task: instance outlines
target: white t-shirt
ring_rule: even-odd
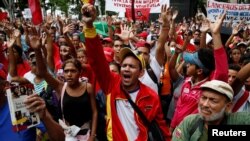
[[[146,69],[145,68],[145,72],[143,76],[138,79],[144,84],[152,89],[157,93],[158,93],[158,87],[156,83],[152,80],[148,73]],[[150,58],[152,58],[150,62],[150,65],[157,78],[157,82],[159,82],[161,70],[162,69],[158,62],[157,62],[156,58],[151,56]]]
[[[34,75],[30,70],[29,72],[25,73],[23,77],[29,81],[30,83],[34,84],[34,80],[36,76],[35,77],[35,73]]]
[[[131,105],[128,100],[124,99],[118,99],[120,100],[116,100],[116,108],[118,116],[125,132],[129,141],[133,141],[137,139],[139,133],[139,129],[136,123],[134,115],[134,110],[132,106]],[[129,94],[133,102],[135,102],[137,95],[139,91],[140,90],[138,90],[134,92]]]

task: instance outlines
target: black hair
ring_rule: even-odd
[[[228,58],[229,56],[228,61],[231,65],[231,63],[234,63],[232,58],[231,55],[234,49],[235,50],[239,50],[241,54],[241,59],[240,57],[239,63],[242,63],[242,54],[240,48],[236,47],[233,47],[230,51],[229,49],[229,54]]]
[[[203,74],[205,77],[209,76],[211,72],[215,69],[215,61],[214,57],[213,50],[209,48],[200,48],[198,51],[198,57],[201,62],[204,66],[206,69],[207,67],[207,71],[204,71],[203,69]]]
[[[13,49],[15,49],[20,57],[22,57],[23,51],[22,47],[19,46],[15,44],[13,45]]]
[[[79,70],[80,73],[82,69],[82,67],[80,61],[76,60],[78,59],[72,58],[67,60],[63,63],[62,67],[63,71],[64,69],[66,65],[66,64],[71,63]]]
[[[6,41],[6,33],[4,31],[0,30],[0,34],[3,34],[4,36],[4,41]]]
[[[117,67],[120,74],[120,65],[114,61],[113,61],[109,63],[109,65],[113,65]]]
[[[250,52],[248,52],[242,56],[242,61],[243,63],[242,64],[243,66],[250,62]]]
[[[197,32],[201,33],[200,29],[195,29],[193,33]]]
[[[240,71],[241,67],[239,65],[235,64],[229,64],[229,69],[239,72],[237,71]]]

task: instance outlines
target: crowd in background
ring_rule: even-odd
[[[188,115],[200,113],[211,118],[203,118],[206,124],[218,124],[217,121],[230,113],[246,113],[236,116],[242,118],[229,118],[227,123],[236,124],[249,124],[249,120],[243,120],[249,118],[250,104],[250,98],[249,94],[250,86],[250,26],[244,20],[236,23],[223,23],[226,13],[222,13],[215,22],[211,22],[204,15],[199,13],[194,17],[177,22],[175,20],[178,15],[178,10],[174,10],[163,4],[159,18],[155,21],[130,21],[114,16],[107,16],[98,20],[107,23],[109,33],[103,34],[95,29],[93,23],[96,19],[96,10],[90,5],[85,5],[82,9],[83,20],[69,19],[62,20],[59,16],[48,15],[40,26],[34,26],[29,19],[17,18],[13,21],[5,20],[0,21],[0,115],[4,115],[0,119],[0,134],[7,140],[60,140],[75,138],[81,139],[87,135],[89,140],[131,140],[147,140],[147,127],[127,100],[131,98],[143,112],[149,121],[156,120],[166,140],[181,140],[188,134],[187,138],[191,140],[198,139],[189,132],[183,130],[191,130],[194,125],[189,121],[199,119]],[[18,134],[11,131],[11,126],[4,86],[8,83],[17,82],[21,84],[30,83],[34,85],[36,94],[32,95],[27,99],[26,103],[31,110],[38,112],[43,122],[39,127],[26,130]],[[221,25],[232,27],[232,33],[225,43],[221,42]],[[209,92],[226,96],[207,101]],[[75,134],[68,132],[73,130],[72,125],[79,127],[79,131]],[[198,138],[207,139],[207,134],[201,133]],[[223,107],[217,105],[225,99]],[[129,93],[129,98],[125,95]]]

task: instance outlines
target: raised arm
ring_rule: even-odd
[[[111,39],[114,40],[114,30],[112,26],[112,17],[111,16],[107,16],[106,18],[108,27],[108,34]]]
[[[48,30],[44,27],[45,32],[46,34],[44,38],[43,36],[43,41],[42,45],[45,46],[47,54],[46,59],[47,64],[51,71],[54,72],[55,65],[53,55],[54,51],[53,53],[53,41],[51,35],[52,34],[49,34]]]
[[[172,81],[177,81],[180,75],[176,69],[176,62],[179,55],[181,53],[186,50],[187,45],[190,41],[190,40],[192,37],[192,35],[189,35],[185,38],[183,46],[181,46],[177,44],[177,47],[176,45],[174,56],[173,54],[170,60],[169,66],[169,70],[170,76]]]
[[[166,6],[168,5],[162,5],[161,10],[162,28],[161,26],[160,35],[157,43],[156,54],[156,59],[161,67],[162,66],[165,64],[165,50],[164,46],[166,41],[168,37],[168,35],[170,28],[170,21],[172,17],[171,10],[171,9]]]
[[[13,77],[17,76],[18,75],[17,72],[17,63],[14,54],[13,47],[15,43],[15,39],[14,36],[10,36],[10,38],[7,42],[8,52],[9,65],[9,69],[8,71],[10,76]]]
[[[21,39],[21,34],[20,30],[16,29],[15,29],[13,33],[13,34],[15,38],[16,45],[22,48]]]
[[[47,67],[45,62],[46,62],[44,58],[41,50],[40,35],[37,33],[35,28],[33,28],[34,33],[33,34],[30,39],[30,43],[31,47],[35,50],[36,59],[37,63],[37,74],[45,79],[45,81],[55,89],[57,93],[57,98],[59,99],[61,94],[61,90],[63,86],[63,83],[56,79],[48,72]]]
[[[175,22],[175,20],[178,14],[178,10],[174,10],[173,13],[171,22],[170,27],[169,36],[170,38],[175,40],[177,35],[175,31],[176,31]]]
[[[202,22],[200,30],[201,32],[200,47],[201,48],[205,48],[206,46],[206,36],[207,32],[209,29],[209,21],[205,19],[202,21]]]
[[[209,26],[210,24],[210,30],[212,34],[214,46],[214,50],[224,47],[223,46],[221,39],[221,35],[220,33],[222,24],[224,19],[225,19],[226,15],[226,10],[224,10],[224,13],[218,16],[215,22],[213,24],[210,20]]]
[[[107,83],[107,82],[111,81],[111,75],[108,63],[105,58],[103,48],[100,41],[99,37],[96,32],[95,27],[94,29],[93,23],[96,18],[96,11],[93,5],[87,4],[86,4],[82,6],[83,20],[84,21],[86,26],[84,30],[85,36],[85,43],[87,51],[88,59],[89,62],[92,68],[101,87],[104,92],[104,93],[108,94],[109,91],[111,87],[111,83],[113,82]]]
[[[213,75],[211,79],[215,79],[220,80],[226,82],[227,82],[228,78],[228,70],[227,55],[222,43],[221,38],[220,31],[223,21],[224,20],[226,15],[226,11],[224,11],[224,13],[217,17],[216,21],[213,23],[210,22],[209,24],[210,26],[210,30],[212,34],[214,46],[213,48],[214,50],[215,70]]]
[[[246,80],[250,77],[250,72],[249,74],[250,70],[250,63],[246,64],[242,69],[241,67],[241,70],[237,73],[236,78],[232,84],[232,87],[234,91],[234,94],[237,95],[239,91],[240,91]]]
[[[238,33],[238,29],[239,29],[238,25],[233,27],[232,28],[232,33],[228,39],[225,44],[225,47],[228,48],[231,43],[233,39]]]

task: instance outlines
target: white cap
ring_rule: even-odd
[[[227,83],[222,81],[216,80],[210,80],[212,81],[208,81],[201,85],[201,88],[207,88],[213,90],[226,96],[232,101],[234,93],[234,92],[231,86]]]

